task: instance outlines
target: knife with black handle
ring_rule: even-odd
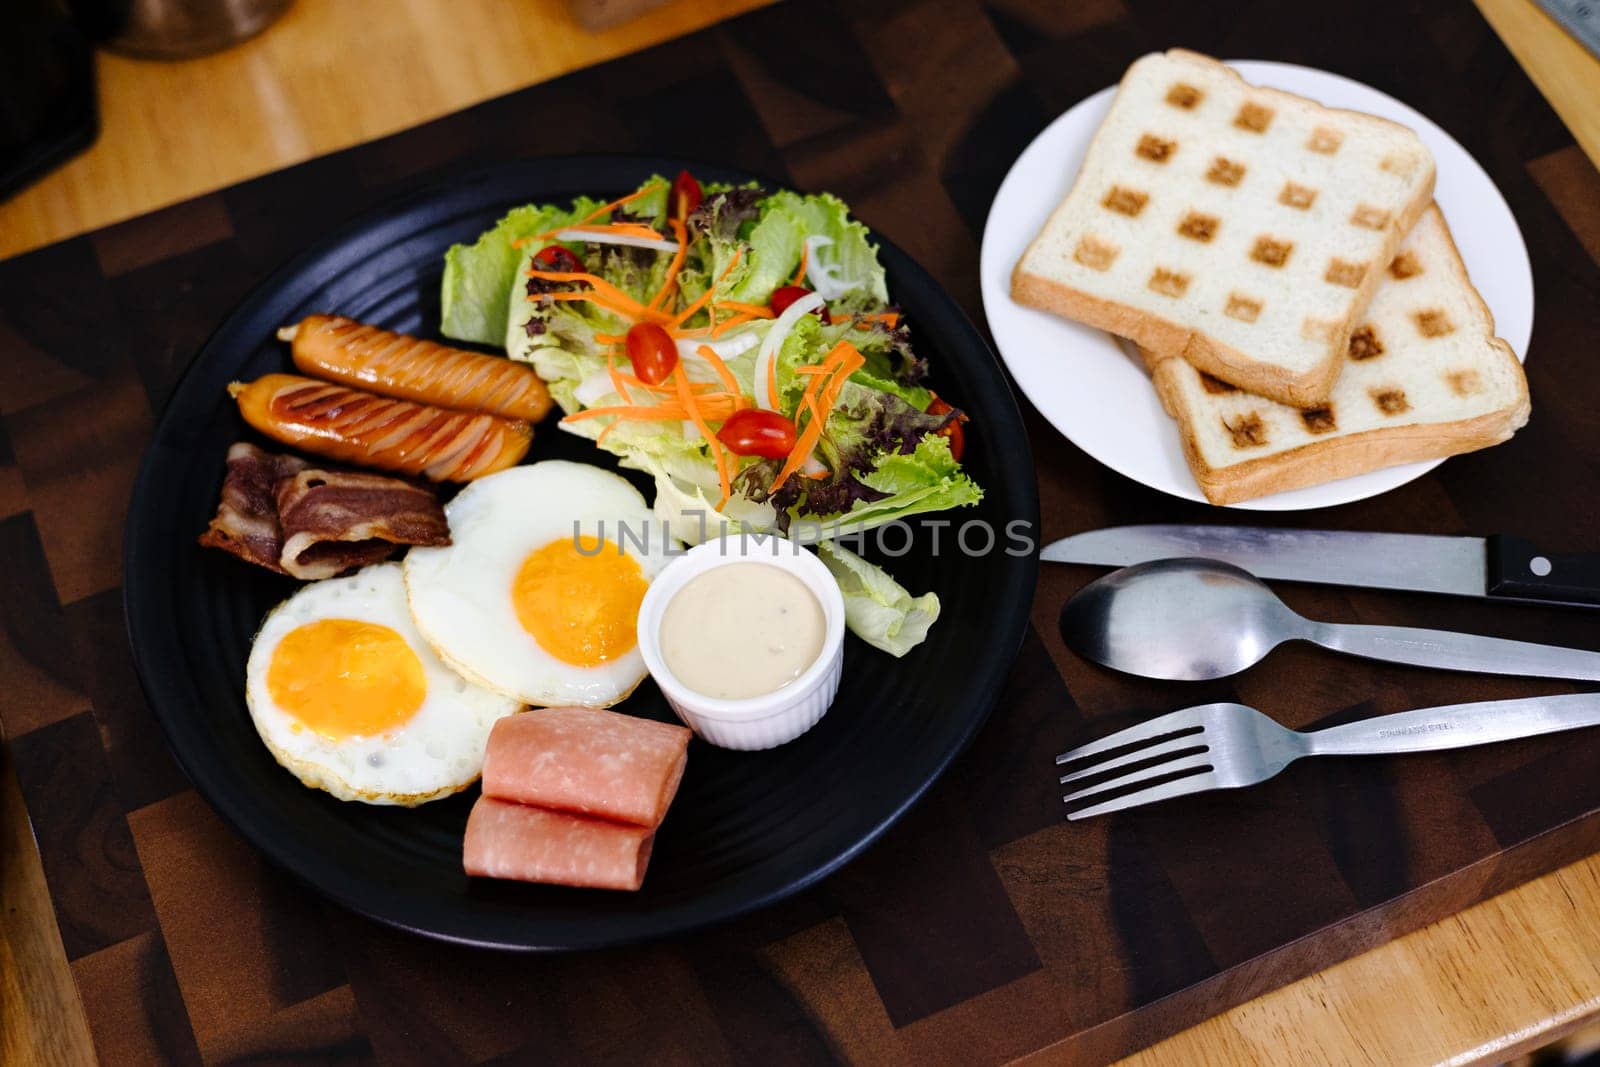
[[[1159,524],[1105,528],[1077,534],[1043,547],[1041,560],[1117,567],[1175,557],[1202,557],[1230,562],[1262,578],[1359,587],[1423,592],[1552,605],[1600,607],[1600,554],[1548,552],[1521,538],[1501,534],[1486,538],[1231,526]]]
[[[1487,570],[1486,594],[1492,597],[1559,604],[1600,607],[1600,554],[1557,554],[1541,551],[1527,540],[1507,535],[1494,535],[1486,540]]]

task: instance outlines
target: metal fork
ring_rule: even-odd
[[[1301,757],[1390,754],[1451,749],[1600,725],[1600,692],[1433,707],[1384,716],[1310,732],[1288,730],[1255,709],[1234,702],[1202,705],[1164,715],[1058,755],[1056,765],[1082,764],[1060,777],[1061,784],[1079,783],[1062,799],[1073,807],[1067,818],[1080,819],[1204,791],[1242,787],[1265,781]]]

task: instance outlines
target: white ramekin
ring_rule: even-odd
[[[703,542],[672,563],[653,580],[642,602],[638,618],[638,642],[647,668],[681,720],[707,742],[729,749],[758,750],[779,746],[803,734],[821,719],[837,692],[843,666],[844,603],[836,582],[825,566],[807,548],[775,535],[730,534]],[[702,694],[681,683],[665,665],[660,648],[660,624],[669,601],[689,580],[711,569],[739,562],[757,562],[778,566],[802,580],[816,597],[823,611],[825,629],[823,647],[816,661],[791,683],[771,693],[744,699],[720,699]]]

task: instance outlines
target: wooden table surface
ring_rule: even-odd
[[[301,0],[284,20],[258,39],[220,56],[168,66],[107,57],[101,68],[106,134],[88,154],[0,207],[0,258],[452,111],[491,96],[678,35],[756,3],[676,3],[600,36],[583,35],[556,0],[455,0],[449,5],[389,5],[377,0]],[[1286,1046],[1316,1061],[1403,1063],[1500,1059],[1542,1043],[1600,1010],[1600,857],[1592,857],[1230,1011],[1134,1056],[1133,1062],[1282,1062]],[[92,1048],[8,766],[0,783],[0,869],[5,905],[0,921],[0,1062],[82,1062]],[[1600,152],[1600,67],[1524,0],[1479,0],[1479,6],[1592,156]],[[346,42],[360,36],[364,47],[353,52]],[[449,34],[452,48],[432,46]]]

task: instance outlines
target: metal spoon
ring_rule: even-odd
[[[1060,623],[1065,642],[1084,657],[1125,673],[1164,680],[1209,680],[1233,675],[1257,663],[1280,643],[1299,639],[1355,656],[1421,666],[1518,676],[1600,681],[1600,653],[1439,630],[1316,622],[1296,614],[1261,581],[1239,567],[1213,560],[1182,558],[1143,563],[1116,571],[1081,589],[1064,607]]]

